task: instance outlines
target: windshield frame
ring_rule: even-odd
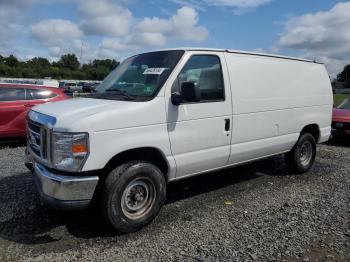
[[[96,89],[95,93],[91,94],[90,98],[104,99],[119,100],[125,100],[135,102],[143,102],[152,100],[158,95],[160,91],[163,87],[166,82],[172,74],[179,63],[184,56],[186,50],[180,49],[174,49],[170,50],[163,50],[148,52],[146,52],[131,56],[127,58],[108,74]],[[168,73],[164,78],[160,80],[152,94],[148,96],[146,95],[137,95],[129,94],[134,98],[132,99],[128,98],[128,96],[116,93],[106,91],[111,87],[108,87],[101,92],[100,93],[98,89],[103,86],[103,84],[118,68],[120,66],[124,63],[126,63],[134,58],[138,56],[149,54],[158,53],[171,53],[169,52],[178,53],[176,55],[177,60],[174,64],[171,69]]]

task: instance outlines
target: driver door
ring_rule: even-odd
[[[182,60],[181,65],[173,81],[171,87],[167,88],[166,100],[168,104],[167,107],[167,125],[171,146],[172,153],[175,159],[177,167],[177,172],[176,177],[186,176],[221,167],[226,166],[230,153],[231,131],[232,116],[231,95],[225,63],[225,59],[222,53],[206,52],[187,52]],[[173,105],[171,101],[171,93],[179,91],[183,82],[190,82],[194,82],[198,85],[201,92],[201,99],[199,102],[185,103],[178,105]]]

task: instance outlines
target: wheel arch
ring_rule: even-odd
[[[307,125],[301,130],[300,135],[301,135],[305,133],[310,133],[314,138],[317,144],[320,139],[320,129],[318,124],[314,123],[312,124]]]
[[[168,181],[168,174],[170,169],[169,164],[165,156],[161,150],[157,148],[153,147],[140,147],[126,150],[119,153],[112,157],[107,163],[104,168],[105,174],[107,174],[113,169],[117,166],[123,163],[134,160],[140,160],[147,161],[155,165],[161,170],[165,177],[166,181]]]

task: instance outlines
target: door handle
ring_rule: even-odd
[[[23,106],[28,108],[34,106],[30,104],[23,104],[25,105]]]
[[[230,129],[230,119],[225,119],[225,131],[229,131]]]

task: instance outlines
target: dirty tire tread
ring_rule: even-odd
[[[145,161],[131,161],[120,165],[109,173],[104,183],[104,186],[102,190],[100,206],[102,215],[118,232],[123,233],[128,233],[136,231],[140,229],[144,226],[150,223],[156,216],[160,210],[165,201],[166,196],[166,185],[164,176],[161,171],[157,167],[150,163]],[[144,220],[139,221],[138,223],[130,224],[126,223],[127,219],[120,211],[118,218],[114,217],[112,219],[110,201],[111,195],[118,185],[119,182],[124,179],[131,167],[136,167],[139,165],[146,165],[150,168],[154,168],[158,172],[158,176],[161,184],[160,188],[161,188],[160,192],[157,192],[157,196],[159,196],[158,203],[156,200],[156,203],[150,212],[151,214]],[[118,205],[121,203],[117,200]],[[116,194],[123,193],[120,192]],[[156,188],[158,188],[156,184]]]
[[[314,137],[309,133],[304,133],[302,134],[301,134],[297,142],[291,151],[286,154],[285,155],[285,161],[287,166],[291,173],[297,174],[301,174],[306,172],[312,168],[316,155],[316,143]],[[313,154],[310,163],[307,167],[302,166],[299,159],[299,147],[305,140],[309,140],[311,142],[312,146]]]

